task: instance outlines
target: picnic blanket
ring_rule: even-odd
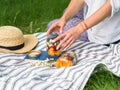
[[[89,42],[76,41],[71,47],[69,50],[74,50],[77,54],[78,60],[76,65],[71,67],[67,67],[59,68],[59,69],[55,67],[45,67],[33,66],[30,64],[25,62],[24,60],[25,54],[0,54],[0,90],[83,90],[87,82],[94,70],[97,65],[102,64],[105,66],[107,70],[118,76],[120,76],[120,44],[112,45],[109,46],[109,47]],[[45,50],[46,48],[46,36],[45,38],[46,33],[35,33],[37,34],[33,34],[39,39],[39,43],[35,49],[38,50]]]

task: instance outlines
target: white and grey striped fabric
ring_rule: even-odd
[[[24,61],[24,54],[0,54],[0,90],[83,90],[90,76],[97,65],[102,64],[106,66],[106,68],[114,74],[118,76],[120,76],[120,45],[118,44],[114,45],[110,45],[110,47],[100,45],[90,42],[86,42],[76,41],[73,45],[69,50],[73,50],[77,53],[78,59],[78,61],[76,65],[71,67],[62,68],[58,69],[54,67],[43,67],[33,66],[29,64]],[[39,39],[39,43],[35,49],[40,50],[45,50],[46,46],[46,39],[45,37],[46,33],[38,33],[33,35],[37,36]]]

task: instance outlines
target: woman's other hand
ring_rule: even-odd
[[[53,23],[47,31],[47,37],[50,33],[55,32],[62,33],[65,25],[66,23],[66,21],[62,19],[59,19],[57,22]]]

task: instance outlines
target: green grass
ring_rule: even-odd
[[[65,9],[67,5],[69,0],[62,0],[58,2],[57,0],[51,0],[53,1],[49,0],[0,0],[0,26],[5,25],[13,25],[18,27],[22,29],[24,33],[30,33],[41,32],[45,31],[47,23],[51,20],[55,18],[59,18],[62,14],[63,10]]]
[[[95,70],[94,72],[96,73],[93,73],[87,83],[87,85],[86,85],[84,90],[120,90],[120,78],[114,75],[110,72],[103,68],[102,65],[99,65]],[[96,71],[98,72],[95,72]]]
[[[0,0],[0,26],[7,25],[12,25],[20,28],[25,34],[38,32],[42,32],[46,31],[46,26],[48,22],[56,18],[59,18],[62,14],[63,10],[67,7],[69,0]],[[100,71],[93,74],[92,75],[88,81],[86,86],[85,86],[84,90],[120,90],[120,78],[114,75],[110,72],[107,71],[103,69],[103,70]]]

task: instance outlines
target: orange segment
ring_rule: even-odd
[[[66,67],[74,65],[73,64],[71,60],[68,60],[64,57],[59,58],[56,62],[56,67],[60,68],[61,67]]]

